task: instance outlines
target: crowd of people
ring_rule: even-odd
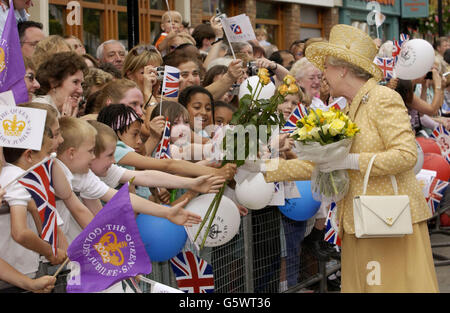
[[[280,50],[270,42],[264,29],[256,29],[257,40],[230,44],[224,35],[219,18],[191,28],[186,26],[179,11],[168,11],[162,17],[161,34],[153,44],[140,44],[128,50],[119,40],[108,40],[99,45],[94,56],[87,54],[83,44],[77,37],[45,36],[41,23],[29,20],[24,11],[27,7],[17,0],[16,16],[26,73],[24,78],[30,102],[16,105],[41,109],[48,111],[41,151],[3,147],[4,162],[0,176],[0,184],[4,185],[52,152],[57,152],[57,160],[54,164],[56,207],[61,219],[58,228],[58,250],[54,256],[50,244],[39,237],[40,222],[36,215],[36,207],[25,189],[17,183],[0,192],[3,199],[0,215],[0,252],[0,292],[51,292],[57,280],[51,276],[67,256],[67,247],[122,185],[134,177],[131,200],[135,214],[149,214],[166,218],[177,224],[187,226],[198,223],[201,217],[184,209],[186,204],[201,193],[216,192],[225,181],[232,182],[237,169],[232,163],[221,167],[211,160],[212,125],[226,126],[239,106],[239,88],[248,77],[255,75],[253,68],[266,68],[272,72],[271,82],[277,87],[288,73],[295,78],[300,92],[286,96],[278,109],[286,120],[300,102],[309,107],[327,110],[329,105],[339,97],[347,99],[346,110],[355,116],[356,99],[362,100],[361,87],[367,92],[373,89],[376,96],[360,105],[360,111],[382,114],[376,123],[367,115],[358,121],[361,126],[363,138],[353,144],[352,159],[333,167],[364,172],[371,154],[381,152],[372,169],[378,177],[373,187],[387,185],[383,175],[394,174],[413,200],[415,235],[408,243],[391,240],[387,249],[384,240],[363,244],[354,238],[348,200],[357,190],[351,189],[341,216],[342,257],[348,260],[343,266],[343,291],[368,291],[359,285],[365,280],[361,255],[372,257],[377,253],[386,255],[385,263],[414,265],[411,260],[421,259],[430,271],[413,282],[402,278],[393,290],[437,291],[434,269],[429,259],[429,246],[417,244],[418,240],[427,243],[426,220],[428,216],[422,200],[417,197],[411,169],[414,165],[416,148],[413,134],[403,131],[409,127],[416,132],[433,129],[440,123],[450,130],[450,83],[447,75],[450,52],[450,42],[448,36],[436,40],[436,55],[431,79],[423,77],[412,81],[397,79],[373,81],[377,73],[348,62],[342,63],[339,54],[325,53],[326,38],[313,38],[292,42],[288,50]],[[320,259],[341,258],[339,250],[323,240],[327,208],[323,206],[309,221],[291,223],[288,227],[295,228],[294,246],[309,245]],[[309,179],[312,164],[298,160],[293,140],[285,136],[280,147],[280,158],[285,160],[277,170],[271,171],[267,164],[266,181]],[[162,76],[161,67],[167,65],[180,69],[178,98],[167,98],[161,95]],[[170,152],[172,159],[155,159],[155,152],[164,132],[166,121],[171,123]],[[392,43],[364,39],[361,44],[372,44],[374,55],[392,56]],[[416,251],[404,252],[401,258],[394,252],[400,243]],[[379,113],[369,104],[384,97]],[[285,278],[291,286],[297,283],[296,271]],[[351,174],[354,186],[359,186],[362,174]],[[242,217],[248,214],[248,208],[236,203]],[[197,145],[201,148],[201,159],[193,159]],[[448,211],[441,219],[444,225],[450,225]],[[380,156],[385,149],[397,151],[386,157]],[[184,190],[171,199],[171,189]],[[247,164],[247,170],[265,171]],[[379,85],[387,85],[389,91],[376,89]],[[342,29],[352,38],[354,30]],[[357,256],[351,253],[356,249],[363,251]],[[3,5],[3,14],[8,11],[8,5]],[[388,271],[394,281],[399,277]],[[319,62],[312,54],[322,57]],[[404,114],[405,105],[410,116]]]

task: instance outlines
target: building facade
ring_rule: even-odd
[[[328,37],[331,27],[339,22],[339,10],[345,0],[285,0],[281,1],[247,0],[167,0],[170,8],[179,11],[187,22],[192,26],[208,21],[215,14],[217,9],[229,16],[233,16],[244,13],[249,16],[254,28],[263,27],[267,30],[270,41],[280,49],[287,49],[293,41],[313,37]],[[118,39],[127,44],[128,35],[127,0],[82,0],[78,1],[56,0],[40,0],[30,11],[32,20],[39,21],[44,24],[44,29],[47,34],[73,35],[81,39],[90,54],[94,54],[97,46],[102,42],[109,39]],[[152,43],[160,32],[161,17],[167,9],[165,0],[138,0],[139,12],[139,39],[141,43]],[[74,22],[77,16],[78,23]]]
[[[374,38],[378,37],[383,41],[395,38],[398,38],[399,30],[399,24],[401,16],[401,0],[379,0],[374,4],[375,1],[361,0],[343,0],[343,5],[340,10],[339,19],[339,23],[355,26],[365,31]],[[377,28],[375,24],[374,15],[369,12],[375,8],[380,11],[385,17],[385,21],[378,29],[378,34],[377,32]]]

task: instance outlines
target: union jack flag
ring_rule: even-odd
[[[445,128],[443,125],[439,125],[434,129],[430,135],[430,137],[435,139],[436,143],[440,146],[442,156],[446,158],[446,159],[450,164],[450,134]]]
[[[409,40],[409,35],[403,34],[402,32],[399,37],[399,41],[398,41],[394,39],[393,43],[393,47],[392,56],[394,58],[395,62],[397,62],[398,56],[400,53],[402,44],[408,40]]]
[[[162,91],[162,95],[166,97],[174,98],[178,97],[179,90],[180,70],[177,68],[170,66],[165,65],[165,72],[163,82]]]
[[[338,228],[339,226],[337,220],[337,209],[336,211],[337,206],[334,202],[330,204],[330,205],[326,221],[326,226],[324,240],[332,244],[336,245],[341,246],[341,241],[338,235]]]
[[[344,97],[340,97],[335,99],[334,100],[330,105],[329,103],[329,107],[333,108],[337,110],[341,110],[341,111],[346,107],[347,103],[346,99]]]
[[[57,243],[57,222],[56,211],[55,192],[53,187],[52,176],[53,159],[50,159],[37,167],[22,178],[18,180],[28,191],[36,204],[42,224],[41,238],[46,241],[49,242],[52,247],[54,255],[56,255]]]
[[[388,80],[392,78],[393,77],[394,63],[394,59],[392,58],[386,58],[376,57],[375,62],[378,66],[383,72],[383,75],[386,80]]]
[[[432,216],[436,211],[436,210],[439,206],[440,202],[442,199],[449,182],[443,181],[436,178],[434,178],[430,186],[429,193],[428,197],[426,199],[430,209]]]
[[[234,34],[242,34],[242,31],[241,27],[237,24],[231,24],[230,27]]]
[[[170,123],[167,118],[166,120],[165,127],[164,126],[163,136],[159,144],[155,153],[155,158],[160,159],[170,159],[170,153],[169,149],[170,141]]]
[[[187,293],[214,293],[214,279],[212,266],[205,261],[189,251],[181,252],[170,260],[171,266],[176,276],[176,278],[179,289]]]
[[[401,33],[399,37],[399,42],[400,48],[404,42],[408,40],[409,40],[409,35],[402,33]]]
[[[286,123],[282,129],[281,128],[281,133],[291,133],[297,128],[296,124],[298,120],[302,119],[304,117],[308,114],[306,109],[303,105],[302,103],[298,103],[296,108],[294,110],[290,115]]]

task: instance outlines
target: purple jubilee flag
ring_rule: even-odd
[[[138,230],[130,200],[127,182],[122,187],[94,218],[89,224],[73,241],[69,247],[67,253],[70,260],[71,276],[67,284],[67,292],[96,292],[101,291],[122,280],[142,274],[149,274],[151,270],[151,262],[147,254]]]
[[[10,7],[2,35],[0,42],[0,92],[4,92],[10,90],[12,91],[17,104],[27,102],[29,101],[28,94],[24,79],[25,73],[26,73],[19,38],[17,25],[14,10],[13,1],[10,1]]]

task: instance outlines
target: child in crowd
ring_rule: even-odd
[[[214,119],[215,125],[219,125],[224,126],[228,125],[231,121],[232,117],[234,113],[237,109],[235,107],[228,103],[223,101],[216,101],[213,103],[214,111]]]
[[[215,158],[214,151],[215,151],[214,142],[210,141],[202,144],[201,141],[196,141],[192,142],[191,137],[193,133],[190,126],[190,115],[186,108],[177,102],[171,101],[163,101],[162,104],[159,104],[154,108],[150,117],[150,121],[157,119],[162,116],[170,122],[170,142],[169,149],[171,158],[179,160],[192,160],[196,161],[205,160],[211,160]],[[162,115],[159,115],[160,110]],[[160,141],[162,136],[160,136],[159,141]]]
[[[156,42],[155,47],[161,52],[165,51],[168,47],[169,41],[179,33],[181,32],[182,28],[182,18],[181,14],[177,11],[166,11],[162,17],[161,28],[162,32]]]
[[[129,146],[123,145],[123,148],[130,150],[122,156],[120,160],[116,160],[118,165],[125,165],[132,166],[138,169],[153,169],[184,176],[191,176],[207,175],[211,174],[215,176],[221,176],[226,179],[231,179],[234,175],[236,166],[232,164],[228,164],[219,169],[200,165],[181,160],[165,159],[157,159],[146,157],[132,151]],[[142,122],[133,111],[120,104],[114,104],[105,108],[100,112],[97,120],[111,127],[117,133],[119,140],[128,140],[135,145],[140,141],[137,128],[138,124]],[[159,112],[159,108],[155,108],[154,111]]]
[[[179,95],[178,102],[186,108],[189,114],[189,121],[191,129],[194,133],[203,136],[201,137],[211,138],[207,131],[206,127],[214,123],[214,108],[213,104],[214,102],[212,94],[208,90],[203,87],[193,85],[195,86],[190,86],[184,89]]]
[[[111,188],[100,180],[90,169],[91,164],[95,158],[94,152],[95,148],[96,130],[86,121],[70,117],[60,118],[60,125],[64,143],[58,147],[58,159],[67,177],[71,178],[70,180],[73,190],[79,194],[83,201],[94,213],[98,212],[101,207],[100,200],[106,202],[110,200],[115,194],[117,190]],[[166,218],[176,224],[189,226],[198,223],[201,218],[197,215],[182,208],[187,202],[180,203],[175,206],[171,207],[162,206],[130,193],[130,198],[133,208],[136,213],[150,214],[156,216]],[[67,238],[70,240],[74,238]]]
[[[8,264],[12,264],[17,271],[31,277],[36,275],[39,265],[39,255],[43,256],[54,265],[62,263],[66,257],[67,241],[58,226],[58,245],[55,256],[49,243],[40,238],[38,234],[42,231],[42,225],[36,205],[31,199],[30,195],[22,185],[16,181],[7,188],[4,202],[0,210],[0,229],[2,233],[0,241],[0,250],[4,256],[4,261]],[[58,141],[58,136],[52,136],[58,129],[56,109],[44,104],[26,103],[18,105],[47,111],[42,147],[39,151],[24,149],[4,147],[3,152],[6,164],[0,175],[0,183],[5,186],[25,171],[39,162],[51,152],[54,147],[54,138]],[[52,177],[55,187],[55,195],[71,205],[73,200],[73,193],[65,182],[65,178],[58,170],[58,166],[53,166]],[[24,278],[20,280],[20,287],[28,286],[28,289],[35,290],[29,279]],[[54,279],[43,279],[37,286],[46,280],[49,284],[48,288],[42,285],[41,291],[51,291]],[[21,278],[8,269],[10,275],[5,276],[6,280],[16,277]]]
[[[88,121],[97,130],[95,152],[96,158],[92,161],[91,170],[104,182],[113,189],[121,183],[125,183],[134,177],[133,183],[138,186],[157,187],[157,186],[171,189],[182,188],[190,189],[190,194],[191,199],[200,193],[216,193],[225,180],[220,177],[215,177],[211,175],[206,175],[195,178],[184,177],[173,175],[158,171],[147,170],[137,171],[128,169],[115,165],[114,153],[118,141],[118,137],[112,128],[98,121]]]

